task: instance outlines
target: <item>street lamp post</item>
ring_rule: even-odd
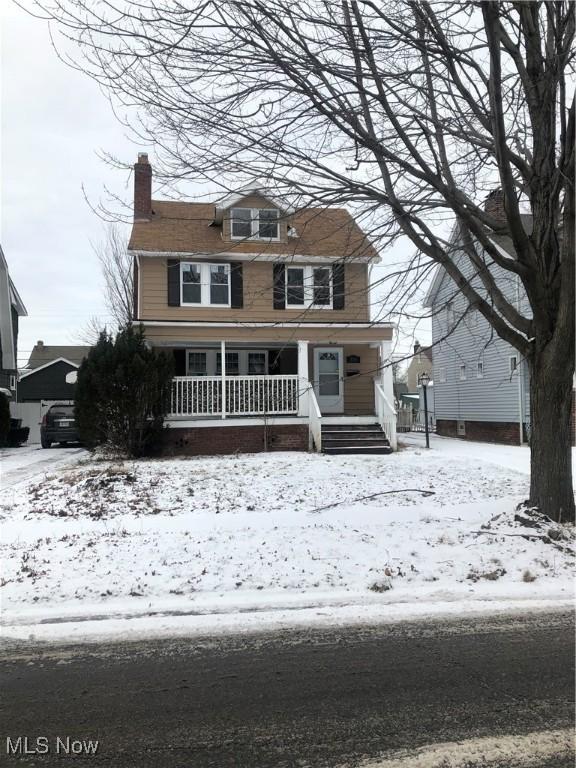
[[[427,390],[427,387],[430,381],[430,377],[428,373],[425,372],[420,375],[419,380],[420,383],[423,388],[424,404],[425,426],[425,430],[426,448],[429,449],[430,447],[429,435],[428,418]]]

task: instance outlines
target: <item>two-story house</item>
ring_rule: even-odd
[[[385,452],[396,444],[390,359],[393,324],[371,322],[369,304],[369,266],[379,260],[379,255],[348,212],[340,208],[309,208],[297,211],[261,188],[245,189],[213,204],[152,200],[152,170],[146,154],[140,154],[134,168],[134,221],[128,249],[134,257],[135,285],[135,321],[142,323],[151,346],[173,353],[175,370],[168,423],[168,439],[180,449],[192,453],[216,453],[275,448],[339,450]]]
[[[10,276],[7,262],[0,245],[0,390],[7,398],[15,398],[16,394],[18,374],[17,367],[17,346],[19,317],[26,316],[27,312]]]
[[[437,433],[441,435],[514,444],[529,441],[530,427],[530,383],[528,366],[516,349],[496,335],[487,320],[477,311],[470,308],[468,302],[442,267],[438,266],[424,303],[432,312],[434,403]],[[495,264],[489,262],[489,268],[503,294],[524,313],[530,313],[527,299],[519,279]],[[486,209],[495,219],[504,215],[502,192],[494,189],[485,202]],[[490,238],[501,252],[511,258],[515,258],[514,246],[509,238],[494,234]],[[469,270],[471,283],[482,293],[482,287],[478,277],[473,274],[468,259],[462,259],[462,265]],[[459,228],[455,225],[452,235],[455,259],[459,259],[458,250]],[[526,230],[530,232],[532,224],[531,217],[526,214],[523,218]]]
[[[432,375],[432,349],[429,347],[422,347],[417,340],[414,345],[414,353],[407,368],[406,375],[406,383],[408,388],[408,392],[413,393],[418,392],[420,376],[425,373]]]

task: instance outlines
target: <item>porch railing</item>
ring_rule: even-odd
[[[309,436],[310,442],[309,449],[320,453],[322,449],[322,418],[321,413],[313,387],[309,384],[308,388],[309,406],[308,410],[309,426]]]
[[[375,403],[378,420],[388,439],[393,450],[397,450],[397,441],[396,428],[397,416],[396,411],[392,403],[388,399],[383,389],[377,380],[374,381],[375,393]]]
[[[291,415],[298,412],[298,375],[281,375],[255,376],[203,377],[175,377],[172,382],[169,418],[188,417]]]

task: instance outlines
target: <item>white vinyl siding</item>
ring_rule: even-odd
[[[435,414],[437,419],[498,422],[518,422],[520,409],[519,402],[521,396],[525,422],[529,413],[528,377],[525,364],[515,350],[496,335],[485,318],[477,311],[470,312],[467,300],[457,292],[449,276],[444,276],[435,299],[432,320],[432,339],[434,346],[433,364],[435,389]],[[506,274],[502,282],[504,291],[513,301],[516,297],[516,281]],[[511,375],[510,359],[516,355],[523,376]],[[446,335],[449,324],[458,326],[445,341],[439,343]],[[466,365],[467,380],[460,380],[460,365]]]

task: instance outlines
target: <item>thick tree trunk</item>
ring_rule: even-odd
[[[554,350],[549,344],[543,354],[531,361],[530,371],[531,415],[531,473],[530,504],[554,520],[561,522],[575,522],[574,493],[572,483],[570,417],[574,367],[574,351],[569,348],[562,348],[556,341]]]

